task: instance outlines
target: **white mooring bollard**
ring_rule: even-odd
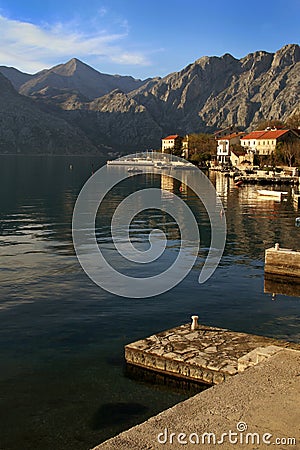
[[[199,325],[198,324],[198,317],[197,315],[193,315],[192,317],[191,315],[192,322],[191,326],[191,330],[195,330],[198,329]]]

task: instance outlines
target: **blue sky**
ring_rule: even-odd
[[[287,43],[299,43],[299,26],[300,0],[266,0],[247,2],[240,1],[164,0],[65,0],[53,0],[44,2],[40,0],[0,0],[0,65],[13,66],[25,72],[33,73],[76,57],[102,72],[114,74],[131,75],[137,78],[143,78],[166,75],[171,72],[180,70],[202,56],[220,56],[225,53],[230,53],[238,59],[257,50],[265,50],[273,53]]]

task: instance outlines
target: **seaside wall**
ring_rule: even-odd
[[[279,248],[279,244],[275,244],[275,247],[267,249],[265,253],[265,274],[269,274],[271,275],[285,278],[286,277],[292,277],[300,280],[300,251],[294,251],[290,249]]]

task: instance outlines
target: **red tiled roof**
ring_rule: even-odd
[[[282,130],[270,130],[266,132],[266,134],[262,137],[265,139],[276,139],[281,136],[289,132],[289,130],[285,129],[286,130],[280,129]]]
[[[270,130],[254,131],[250,133],[242,138],[243,140],[262,139],[276,139],[281,136],[290,131],[286,129],[284,130]]]
[[[172,140],[177,138],[178,137],[180,136],[177,134],[175,135],[170,135],[162,139],[163,140]]]
[[[266,130],[261,130],[263,131],[255,131],[251,132],[243,137],[242,139],[244,140],[259,139],[266,133]]]

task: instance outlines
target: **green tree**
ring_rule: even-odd
[[[192,161],[196,161],[200,162],[210,160],[212,155],[216,155],[216,141],[213,135],[203,133],[197,134],[193,134],[189,135],[189,159]]]
[[[181,157],[182,155],[182,138],[177,138],[175,141],[175,143],[172,152],[175,156]]]

